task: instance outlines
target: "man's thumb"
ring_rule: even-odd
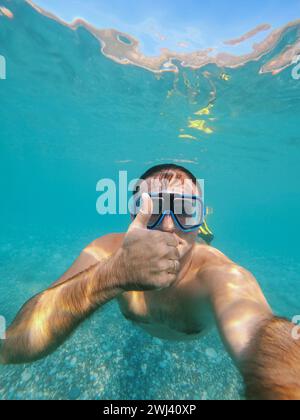
[[[130,228],[137,228],[135,227],[147,229],[148,223],[151,217],[153,210],[153,203],[149,194],[145,193],[142,196],[142,204],[139,212],[137,216],[133,222]]]

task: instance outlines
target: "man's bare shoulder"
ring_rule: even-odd
[[[120,234],[111,234],[98,238],[85,248],[83,250],[79,256],[74,262],[70,268],[53,284],[57,285],[66,280],[87,269],[101,260],[108,257],[114,253],[121,246],[124,235]]]
[[[235,263],[231,260],[223,253],[219,250],[213,247],[201,244],[197,244],[195,248],[194,255],[194,264],[201,270],[205,269],[205,268],[214,266],[216,267],[222,265],[231,265]]]
[[[108,256],[116,252],[121,246],[123,242],[125,235],[123,232],[118,234],[109,234],[98,238],[85,248],[84,252],[93,256],[98,257]]]
[[[223,253],[219,250],[210,246],[204,245],[197,245],[195,250],[193,262],[194,270],[197,274],[194,278],[194,285],[199,294],[200,297],[207,296],[219,289],[219,293],[225,294],[224,293],[225,288],[219,288],[220,282],[224,285],[230,280],[230,282],[235,281],[237,285],[245,283],[243,281],[249,274],[235,263]]]

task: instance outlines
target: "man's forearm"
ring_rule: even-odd
[[[118,257],[114,256],[106,260],[100,262],[86,270],[60,284],[51,287],[25,304],[6,334],[6,340],[1,340],[0,357],[1,363],[24,363],[37,360],[49,354],[59,347],[81,322],[90,316],[93,312],[118,295],[123,292],[119,286],[122,275]]]
[[[240,365],[246,387],[246,395],[248,399],[257,400],[300,400],[300,341],[295,340],[292,333],[295,326],[288,321],[284,319],[274,317],[262,323],[257,333],[253,338],[249,347]]]

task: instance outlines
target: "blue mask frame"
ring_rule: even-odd
[[[152,193],[148,195],[151,197],[160,197],[164,194],[168,194],[177,198],[185,198],[198,200],[201,204],[202,208],[201,223],[188,228],[182,225],[176,215],[172,209],[166,210],[162,213],[155,223],[147,227],[149,230],[153,230],[159,226],[160,226],[164,219],[167,215],[171,215],[172,219],[179,230],[184,231],[182,232],[188,233],[198,231],[203,224],[205,219],[206,213],[206,209],[202,197],[195,195],[178,194],[166,193]]]

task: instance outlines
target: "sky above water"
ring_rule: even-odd
[[[179,51],[192,51],[209,47],[238,54],[251,51],[253,43],[263,40],[271,31],[266,31],[259,34],[235,48],[224,46],[223,41],[239,37],[260,24],[269,23],[274,29],[300,17],[300,0],[290,0],[286,2],[279,0],[253,0],[249,2],[237,0],[226,1],[222,0],[205,1],[201,0],[126,0],[69,0],[65,1],[57,0],[37,0],[36,3],[47,10],[70,22],[76,17],[81,17],[98,27],[105,28],[110,27],[130,34],[140,40],[142,51],[148,55],[156,55],[164,47]]]

